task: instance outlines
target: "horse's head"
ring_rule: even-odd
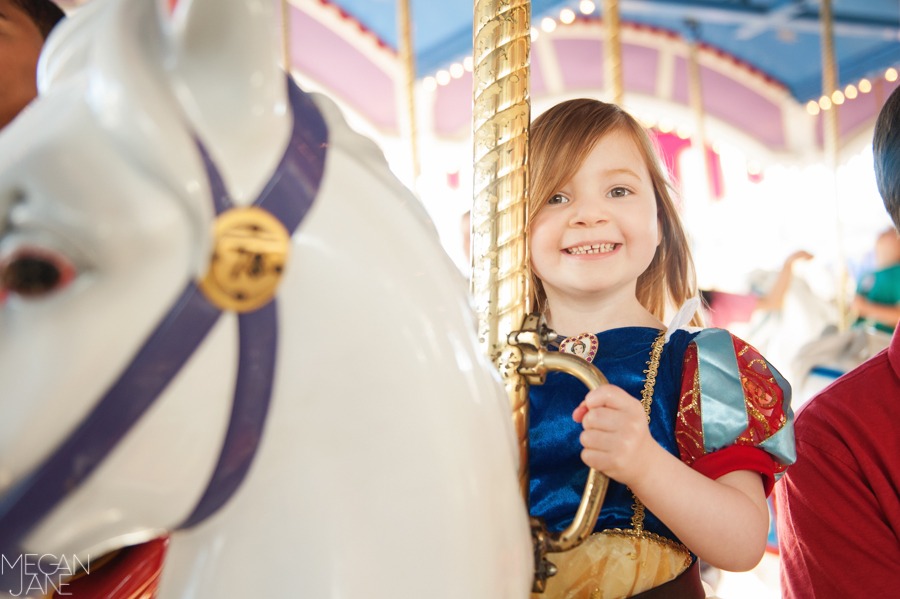
[[[393,178],[376,147],[348,129],[333,105],[288,86],[275,58],[272,1],[180,0],[172,16],[152,0],[94,0],[50,36],[39,66],[39,99],[0,135],[0,278],[5,296],[0,305],[0,554],[9,549],[96,555],[173,531],[159,596],[225,597],[280,593],[299,576],[309,596],[384,597],[524,597],[532,558],[524,509],[518,494],[509,409],[496,375],[476,349],[474,318],[459,274],[443,252],[417,201]],[[220,229],[229,213],[216,217],[226,203],[264,209],[293,236],[274,301],[249,311],[195,304],[199,281],[211,305],[206,276],[220,271]],[[266,241],[253,223],[244,222],[233,237]],[[265,260],[248,249],[250,270],[268,272]],[[147,391],[163,369],[172,375],[150,396]],[[275,197],[299,199],[282,211],[267,201]],[[179,342],[157,344],[161,329]],[[184,336],[196,343],[179,357]]]
[[[270,176],[287,143],[292,117],[287,107],[285,79],[273,56],[271,2],[181,2],[173,16],[152,0],[94,1],[62,24],[47,41],[39,69],[40,96],[0,136],[0,361],[0,494],[34,470],[80,422],[130,361],[155,325],[175,303],[188,281],[197,280],[207,267],[211,251],[209,233],[214,214],[209,184],[198,142],[213,156],[234,203],[251,202]]]

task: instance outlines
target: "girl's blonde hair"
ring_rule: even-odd
[[[530,192],[528,215],[529,226],[550,197],[559,191],[576,173],[599,140],[613,131],[623,131],[630,134],[644,158],[653,184],[662,239],[648,268],[637,280],[636,295],[639,302],[658,319],[664,320],[667,303],[677,309],[687,300],[697,295],[696,275],[686,235],[671,194],[671,188],[649,135],[633,117],[617,106],[591,99],[575,99],[558,104],[539,116],[531,125],[529,170]],[[532,270],[532,306],[541,313],[547,309],[547,299],[540,280]],[[703,326],[699,312],[691,321],[694,326]]]

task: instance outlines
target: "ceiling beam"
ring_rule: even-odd
[[[789,22],[794,18],[800,15],[804,9],[802,3],[791,0],[782,5],[770,8],[766,16],[740,27],[735,34],[736,39],[744,41],[752,39],[768,30],[777,30],[786,28]]]

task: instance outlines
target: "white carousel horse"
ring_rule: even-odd
[[[417,201],[393,178],[375,145],[349,130],[332,102],[289,87],[275,60],[272,7],[268,1],[181,0],[172,16],[152,0],[93,0],[50,36],[39,66],[40,97],[0,135],[0,275],[6,296],[0,306],[0,570],[25,554],[95,560],[111,550],[170,535],[158,597],[522,598],[530,591],[532,562],[529,526],[516,481],[517,453],[507,403],[498,378],[476,349],[475,328],[464,286]],[[280,226],[287,240],[281,249],[256,251]],[[0,590],[18,595],[19,574],[5,573]],[[221,254],[247,234],[251,239],[230,263]],[[244,283],[255,281],[271,289],[280,280],[273,298]],[[216,287],[219,275],[237,282],[231,290]],[[215,218],[234,205],[237,221]]]

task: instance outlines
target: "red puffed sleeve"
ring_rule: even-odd
[[[752,470],[762,474],[767,496],[771,491],[775,482],[796,458],[793,430],[793,414],[790,408],[790,386],[772,366],[750,345],[724,330],[707,328],[695,337],[685,354],[682,375],[681,394],[675,428],[676,437],[682,461],[712,479],[737,470]]]

